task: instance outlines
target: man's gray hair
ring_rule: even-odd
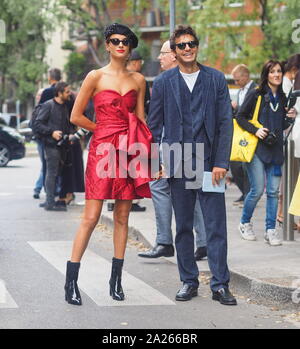
[[[52,68],[48,70],[48,74],[50,79],[52,80],[59,81],[61,80],[61,70],[57,68]]]

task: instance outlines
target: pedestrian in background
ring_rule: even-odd
[[[44,103],[39,111],[36,121],[36,130],[40,135],[44,146],[45,156],[47,168],[45,181],[46,195],[46,201],[39,206],[49,211],[62,211],[66,210],[64,207],[56,205],[55,201],[56,187],[56,179],[59,173],[62,158],[64,157],[64,144],[65,138],[70,134],[71,128],[69,120],[69,111],[67,105],[71,93],[70,88],[66,82],[58,82],[54,88],[54,98]]]
[[[48,81],[51,86],[41,91],[41,89],[37,95],[36,102],[38,104],[42,104],[49,100],[54,99],[54,90],[56,83],[61,80],[61,72],[58,68],[53,68],[48,70]],[[40,160],[41,160],[41,169],[40,174],[35,184],[33,198],[38,199],[40,198],[40,193],[45,183],[46,173],[46,163],[44,151],[44,145],[37,135],[35,139]]]
[[[75,192],[85,192],[84,177],[84,173],[83,154],[80,139],[84,136],[90,132],[83,129],[78,129],[75,125],[70,122],[70,130],[69,139],[65,141],[64,148],[64,155],[62,159],[60,175],[61,179],[61,186],[59,194],[59,198],[56,204],[65,207],[75,201]],[[70,98],[67,102],[69,118],[70,118],[76,96],[72,91]]]
[[[245,99],[251,90],[257,86],[255,82],[250,79],[250,72],[247,66],[243,64],[238,64],[240,65],[235,66],[231,73],[235,83],[239,88],[237,96],[237,101],[231,101],[234,112],[234,116],[237,114],[238,110],[242,105]],[[233,205],[243,206],[244,200],[249,191],[249,182],[247,174],[244,163],[236,161],[230,161],[230,167],[231,171],[234,182],[239,189],[242,195],[237,199],[233,201]]]
[[[284,161],[283,148],[283,131],[291,125],[287,120],[287,116],[294,119],[296,115],[295,109],[291,109],[287,115],[286,104],[287,99],[282,89],[283,69],[281,62],[274,60],[269,60],[263,67],[261,74],[259,88],[251,91],[242,106],[239,110],[236,119],[239,125],[247,131],[255,135],[259,138],[258,144],[253,159],[250,163],[246,163],[246,168],[250,184],[250,191],[246,197],[244,204],[241,220],[239,226],[239,231],[243,239],[250,241],[256,240],[256,236],[251,219],[257,204],[264,192],[265,185],[267,198],[266,203],[266,212],[264,240],[272,246],[280,246],[282,243],[278,230],[276,230],[276,220],[278,201],[278,195],[281,176],[281,167]],[[263,97],[259,111],[258,120],[263,127],[257,128],[249,122],[252,117],[259,96]]]

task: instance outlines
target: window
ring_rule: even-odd
[[[227,52],[227,56],[231,59],[237,59],[242,51],[245,41],[245,35],[243,34],[233,34],[231,35],[227,35],[226,39],[225,40],[225,51]]]
[[[244,5],[244,0],[225,0],[225,6],[230,7],[243,7]]]
[[[189,3],[191,10],[196,10],[203,9],[204,5],[204,4],[206,0],[189,0]]]

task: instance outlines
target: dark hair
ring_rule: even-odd
[[[192,35],[199,46],[199,40],[197,36],[195,31],[191,28],[193,27],[187,26],[179,25],[175,30],[171,36],[170,39],[170,46],[173,51],[175,51],[176,46],[174,45],[176,44],[175,40],[181,36],[184,35]]]
[[[66,87],[70,85],[65,82],[59,82],[55,85],[54,90],[54,96],[57,97],[58,97],[59,93],[63,93]]]
[[[60,81],[61,79],[61,70],[57,68],[53,68],[48,70],[48,74],[51,79],[55,81]]]
[[[137,47],[138,45],[138,39],[134,32],[130,30],[130,28],[122,24],[116,23],[112,23],[114,24],[108,25],[104,30],[104,34],[105,40],[108,44],[110,36],[114,34],[118,34],[126,36],[130,43],[130,48],[133,49]]]
[[[294,68],[297,68],[295,69],[300,70],[300,54],[295,54],[288,58],[287,62],[286,60],[285,68],[285,72],[289,72],[290,71]]]
[[[283,74],[284,72],[284,68],[282,62],[281,62],[277,60],[268,60],[264,65],[262,69],[258,91],[262,93],[265,92],[268,85],[268,76],[270,71],[274,66],[279,65],[281,68]],[[278,91],[279,93],[283,93],[282,88],[282,83],[279,87]]]

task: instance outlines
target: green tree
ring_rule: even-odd
[[[96,66],[103,66],[107,61],[108,57],[104,48],[103,32],[105,27],[112,22],[111,8],[121,2],[114,0],[101,1],[97,0],[87,0],[83,2],[82,0],[59,0],[59,4],[67,10],[64,16],[68,22],[74,35],[74,39],[84,40],[87,44],[87,50],[93,61]],[[133,16],[133,20],[135,24],[133,29],[139,37],[141,36],[138,27],[147,8],[149,8],[149,1],[141,0],[126,0],[126,7],[119,20],[120,22],[130,25],[129,21],[133,21],[129,19]],[[149,49],[146,44],[140,43],[139,48],[140,53],[145,57],[145,55],[149,55]],[[114,21],[119,21],[115,18],[114,16]]]
[[[67,81],[71,84],[75,84],[80,81],[83,80],[85,73],[85,69],[87,64],[87,60],[84,54],[76,52],[71,52],[68,58],[68,62],[66,64],[64,68],[65,72],[67,75]]]
[[[206,0],[194,1],[194,4],[199,4],[199,9],[193,10],[186,7],[190,6],[188,1],[177,0],[176,3],[176,20],[177,24],[189,24],[193,26],[200,38],[200,59],[209,62],[210,66],[220,62],[223,68],[230,62],[234,61],[246,63],[253,72],[259,72],[263,63],[268,59],[273,58],[284,60],[294,53],[299,52],[299,44],[292,41],[292,34],[294,30],[292,23],[294,20],[298,19],[300,11],[300,2],[296,0],[245,0],[241,2],[253,5],[253,11],[245,11],[245,6],[238,8],[228,6],[229,0]],[[258,26],[262,34],[262,40],[258,45],[254,46],[251,42],[252,36],[258,34],[253,32],[254,27],[248,24],[254,22],[256,27]],[[164,6],[166,13],[168,13],[168,0],[160,0],[161,6]]]
[[[50,6],[46,0],[1,0],[0,5],[0,15],[6,26],[6,42],[0,45],[0,74],[1,80],[0,103],[9,96],[24,102],[31,99],[37,88],[37,84],[45,70],[46,66],[43,62],[46,50],[46,44],[45,33],[52,29],[51,21],[47,17],[50,11]],[[13,96],[10,95],[9,91],[13,91]]]

